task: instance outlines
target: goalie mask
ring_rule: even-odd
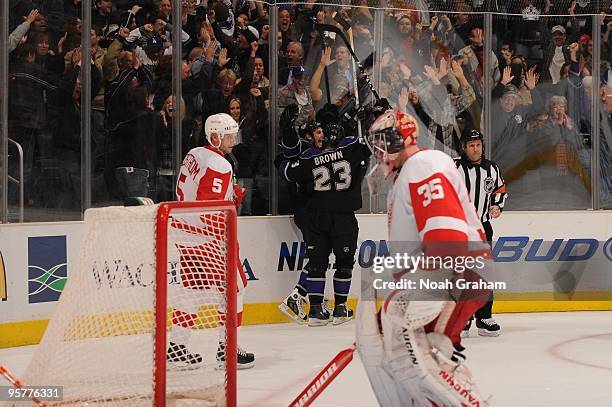
[[[411,115],[404,113],[397,109],[390,109],[378,117],[371,126],[367,138],[367,144],[373,154],[379,162],[391,162],[395,160],[402,149],[407,146],[417,144],[419,128],[417,122]]]
[[[415,119],[410,115],[404,113],[396,109],[389,109],[376,118],[369,130],[366,142],[372,153],[370,161],[369,169],[365,177],[371,195],[376,195],[384,191],[387,176],[391,173],[394,167],[394,163],[397,159],[401,150],[408,146],[417,144],[419,127]]]

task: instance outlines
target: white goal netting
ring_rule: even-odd
[[[159,205],[139,207],[114,207],[88,210],[85,215],[85,226],[77,264],[69,268],[68,282],[42,341],[23,378],[27,385],[63,385],[63,404],[146,405],[153,405],[154,383],[163,381],[163,376],[154,376],[155,371],[163,368],[162,361],[155,361],[155,303],[167,295],[165,326],[157,332],[158,337],[166,331],[167,339],[164,346],[167,363],[165,371],[165,395],[172,405],[225,405],[229,376],[235,374],[234,368],[226,369],[223,350],[227,335],[226,326],[236,329],[226,313],[226,280],[229,258],[234,252],[228,238],[227,221],[232,212],[213,208],[176,208],[171,210],[166,224],[156,237],[156,222]],[[161,288],[156,285],[156,255],[164,246],[167,250],[167,263],[162,265],[168,283]],[[163,233],[167,233],[168,244],[163,244]]]

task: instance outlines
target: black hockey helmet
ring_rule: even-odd
[[[333,147],[337,146],[340,141],[344,138],[345,132],[343,126],[339,123],[329,123],[323,128],[324,134],[324,145],[327,147]]]
[[[339,123],[341,119],[339,110],[337,106],[330,103],[326,103],[316,114],[316,120],[324,126],[330,123]]]
[[[474,141],[479,140],[483,142],[484,144],[484,137],[482,133],[479,130],[475,129],[466,129],[463,134],[461,140],[462,140],[462,144],[466,144],[470,141]]]
[[[321,123],[318,122],[313,120],[308,120],[300,125],[298,131],[299,137],[305,139],[308,137],[306,136],[311,136],[315,132],[317,128],[322,128]]]

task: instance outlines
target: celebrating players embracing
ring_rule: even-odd
[[[335,255],[333,324],[340,324],[351,319],[353,314],[346,304],[350,288],[359,228],[354,212],[361,207],[361,183],[364,164],[370,154],[369,149],[354,136],[345,136],[342,126],[336,123],[328,123],[323,130],[319,125],[312,125],[313,140],[322,135],[324,139],[323,146],[315,144],[301,153],[297,160],[283,162],[279,169],[280,176],[291,182],[304,183],[312,183],[312,193],[306,205],[304,220],[306,232],[307,254],[309,261],[305,268],[308,273],[307,280],[310,309],[308,317],[309,326],[327,325],[331,318],[323,305],[325,286],[325,278],[331,252]]]

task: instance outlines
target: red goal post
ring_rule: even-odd
[[[226,226],[227,260],[226,285],[227,306],[226,317],[226,406],[231,407],[237,406],[237,303],[236,305],[238,256],[237,245],[237,216],[235,204],[230,201],[201,201],[197,202],[168,202],[160,204],[157,214],[156,227],[156,239],[157,243],[156,258],[156,286],[167,287],[168,243],[168,224],[171,213],[183,210],[206,208],[211,209],[221,209],[227,213]],[[156,323],[155,338],[154,405],[164,407],[166,399],[166,328],[167,291],[160,289],[155,306]]]

